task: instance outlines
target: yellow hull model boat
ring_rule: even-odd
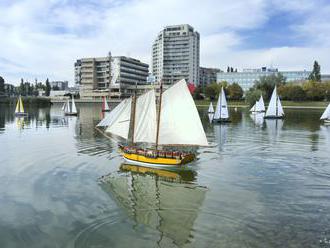
[[[130,99],[126,99],[114,108],[97,126],[100,127],[106,127],[105,132],[123,138],[128,142],[124,145],[120,145],[122,155],[126,162],[138,165],[149,166],[178,166],[186,164],[193,161],[196,157],[195,152],[187,152],[187,148],[202,146],[208,146],[206,136],[196,107],[190,93],[185,80],[181,80],[163,92],[161,84],[160,87],[160,94],[157,109],[156,104],[155,90],[151,90],[144,94],[138,97],[134,96]]]
[[[167,151],[168,152],[163,151],[149,150],[137,149],[130,147],[121,147],[122,154],[126,162],[131,163],[138,165],[147,165],[145,164],[156,166],[172,166],[183,165],[193,161],[196,157],[194,153],[173,152]]]

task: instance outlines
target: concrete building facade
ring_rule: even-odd
[[[254,85],[255,81],[260,79],[260,77],[267,76],[278,73],[281,73],[285,77],[287,82],[302,81],[307,80],[311,72],[306,70],[300,71],[280,71],[276,68],[271,68],[263,67],[260,69],[245,69],[241,72],[221,72],[217,73],[217,82],[226,81],[231,84],[232,83],[238,83],[242,88],[245,91],[249,90]]]
[[[155,78],[156,82],[162,81],[165,84],[170,85],[183,78],[188,82],[197,85],[199,84],[199,74],[200,52],[200,36],[198,32],[194,31],[193,27],[187,24],[181,25],[167,26],[159,33],[152,46],[152,65],[151,71]]]
[[[68,88],[68,81],[53,81],[49,83],[51,84],[50,85],[53,90],[67,90]]]
[[[200,67],[199,70],[199,85],[204,88],[205,87],[209,84],[218,82],[217,81],[217,73],[221,72],[221,70],[217,68],[210,68]]]
[[[119,98],[128,97],[127,90],[129,88],[133,88],[137,84],[141,85],[146,84],[146,80],[148,75],[148,65],[136,59],[123,56],[111,56],[110,53],[108,57],[88,58],[78,59],[75,64],[75,84],[79,86],[80,98],[99,98],[103,96]]]

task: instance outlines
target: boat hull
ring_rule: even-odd
[[[29,114],[22,112],[19,112],[15,113],[15,116],[26,116]]]
[[[264,119],[282,119],[285,117],[283,116],[265,116]]]
[[[128,163],[141,166],[164,167],[171,167],[180,166],[188,163],[193,161],[195,159],[195,155],[193,154],[189,154],[185,156],[185,157],[181,159],[173,158],[157,157],[155,158],[149,157],[142,155],[137,154],[123,153],[123,157],[127,163]]]
[[[325,123],[323,124],[330,125],[330,119],[325,119],[324,122]]]
[[[65,113],[65,116],[77,116],[79,114],[77,113]]]
[[[213,123],[229,123],[232,121],[229,119],[213,119]]]

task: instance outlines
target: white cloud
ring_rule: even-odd
[[[105,56],[109,50],[115,55],[125,55],[134,57],[150,63],[151,45],[158,32],[165,26],[173,24],[188,23],[201,33],[201,65],[224,68],[228,65],[240,68],[247,67],[258,67],[272,63],[284,69],[309,69],[315,59],[319,60],[323,68],[330,72],[330,66],[326,58],[329,46],[322,43],[323,39],[328,41],[330,33],[321,32],[315,37],[322,46],[292,47],[273,48],[260,50],[242,50],[238,48],[245,42],[239,35],[240,30],[251,30],[263,26],[270,16],[269,5],[276,6],[271,1],[261,0],[230,1],[226,0],[219,1],[173,0],[160,0],[156,1],[148,0],[114,1],[89,1],[83,5],[83,1],[53,0],[49,1],[37,0],[22,0],[14,3],[0,5],[0,44],[1,50],[0,57],[5,59],[0,61],[0,73],[10,82],[17,83],[22,75],[32,82],[36,76],[42,81],[47,77],[58,80],[65,79],[73,82],[73,64],[77,58],[88,56]],[[313,24],[311,14],[305,9],[300,9],[306,13],[306,22],[293,27],[299,35],[310,34],[309,24],[317,27],[318,21]],[[282,9],[293,11],[297,4],[293,5],[298,1],[294,1],[290,4],[281,4]],[[326,19],[321,21],[325,27],[322,31],[328,30]],[[306,6],[314,6],[312,1],[307,1]],[[13,61],[21,66],[5,62],[7,60]],[[317,35],[316,31],[309,35]]]

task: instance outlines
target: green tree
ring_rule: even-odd
[[[46,83],[45,95],[48,96],[50,95],[51,86],[50,85],[49,80],[47,77],[46,81],[45,85]]]
[[[0,92],[3,93],[5,92],[4,83],[5,85],[5,79],[4,81],[3,77],[0,76]]]
[[[231,84],[227,87],[228,95],[229,99],[234,100],[239,100],[243,97],[243,93],[244,93],[242,88],[241,88],[239,84],[235,83],[232,84]]]
[[[281,97],[284,100],[301,101],[306,99],[306,94],[302,87],[299,85],[288,84],[286,85],[281,85],[278,89],[278,93]]]
[[[221,87],[219,84],[215,83],[212,83],[208,85],[207,86],[205,89],[205,94],[210,100],[214,100],[218,95],[220,91]]]
[[[320,82],[321,80],[321,74],[320,70],[321,70],[320,66],[317,61],[314,61],[313,69],[310,75],[309,76],[309,80],[314,81]]]
[[[303,89],[306,95],[306,98],[309,100],[321,100],[325,99],[326,93],[326,85],[322,83],[315,81],[308,81],[303,84]]]
[[[266,76],[259,77],[261,78],[255,82],[254,88],[260,90],[264,92],[265,94],[266,99],[269,99],[276,84],[278,87],[285,84],[286,82],[286,78],[280,73],[275,73],[277,74],[273,74]]]
[[[260,96],[264,94],[263,93],[261,90],[253,88],[251,88],[246,92],[245,96],[245,100],[249,105],[251,107],[254,105],[257,100],[259,100]]]

